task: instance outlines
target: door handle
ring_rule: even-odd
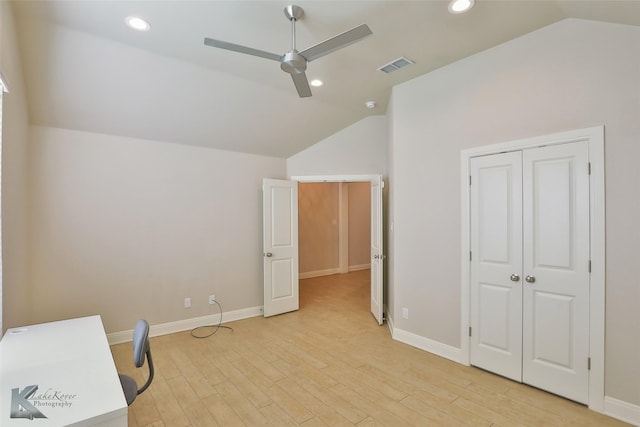
[[[514,282],[518,282],[520,280],[520,276],[519,275],[514,273],[510,276],[510,280]]]
[[[536,279],[535,278],[534,276],[528,275],[525,277],[525,281],[528,283],[534,283]]]
[[[378,259],[379,257],[378,253],[377,255],[376,253],[373,257],[374,259]]]
[[[271,257],[274,255],[270,252],[267,252],[263,255],[267,257]]]

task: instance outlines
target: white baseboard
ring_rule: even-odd
[[[331,268],[333,269],[328,269],[299,273],[299,279],[306,279],[316,277],[326,276],[330,275],[339,274],[343,272],[338,268]],[[370,269],[370,264],[362,264],[358,265],[348,266],[348,272],[364,270]]]
[[[164,335],[194,329],[194,328],[209,325],[217,325],[220,321],[220,313],[216,314],[182,320],[150,326],[149,337]],[[226,323],[232,321],[240,320],[252,317],[263,316],[263,307],[259,306],[228,312],[222,313],[222,321]],[[107,338],[110,345],[128,342],[132,340],[133,329],[129,330],[107,334]]]
[[[308,272],[300,273],[299,274],[299,279],[304,279],[323,276],[326,276],[340,273],[340,269],[338,268],[331,268],[333,269],[328,269]]]
[[[350,272],[363,270],[367,270],[371,268],[371,264],[369,263],[366,264],[354,265],[348,267],[348,271]]]
[[[604,414],[629,423],[636,426],[640,426],[640,406],[623,401],[608,396],[604,396]]]
[[[393,327],[393,318],[389,315],[387,310],[385,308],[385,313],[387,325],[390,332],[393,338],[394,325]]]
[[[450,346],[406,331],[394,328],[392,330],[391,322],[389,322],[392,335],[392,338],[396,340],[420,349],[459,363],[461,363],[461,349]]]

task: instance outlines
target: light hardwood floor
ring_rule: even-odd
[[[471,367],[466,367],[392,340],[387,326],[378,326],[369,312],[369,270],[347,274],[300,280],[300,311],[269,318],[255,318],[229,323],[234,332],[222,329],[208,339],[195,339],[187,332],[151,338],[151,347],[156,369],[156,377],[148,390],[137,398],[129,410],[129,426],[187,426],[370,426],[622,426],[626,424],[588,410],[584,406]],[[147,367],[137,370],[133,367],[131,343],[111,346],[119,372],[131,374],[141,383]]]

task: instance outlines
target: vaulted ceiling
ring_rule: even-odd
[[[147,0],[143,1],[57,0],[37,1],[13,1],[17,24],[32,124],[200,146],[281,157],[287,157],[368,116],[385,114],[392,86],[565,18],[581,18],[640,26],[640,0],[612,1],[476,0],[476,6],[465,14],[449,14],[446,0],[416,1],[313,1],[299,0],[294,3],[304,8],[305,15],[297,24],[297,46],[299,51],[360,24],[367,23],[374,35],[309,63],[306,76],[324,80],[324,86],[314,89],[311,98],[299,98],[289,75],[283,72],[277,62],[205,46],[202,39],[209,37],[279,54],[291,49],[291,26],[283,12],[289,1]],[[416,64],[388,75],[377,69],[402,55]],[[131,15],[142,17],[152,24],[149,32],[136,32],[126,26],[124,20]],[[376,101],[375,109],[365,108],[366,101]]]

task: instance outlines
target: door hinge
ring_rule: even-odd
[[[588,262],[588,272],[591,273],[592,269],[592,264],[590,259]]]
[[[472,328],[470,325],[469,330],[469,337],[473,336],[472,335]]]
[[[588,174],[591,175],[591,164],[592,163],[588,162]]]
[[[472,253],[470,250],[469,255],[469,261],[472,261]]]
[[[472,182],[472,178],[470,175],[469,177],[469,185],[470,187]]]
[[[589,357],[588,356],[587,365],[588,370],[591,370],[591,358]]]

